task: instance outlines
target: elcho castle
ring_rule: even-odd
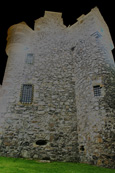
[[[115,167],[115,145],[115,131],[115,115],[114,117],[115,104],[114,90],[115,84],[114,73],[115,67],[112,52],[111,52],[114,47],[107,24],[105,22],[97,7],[94,7],[87,15],[83,15],[78,18],[76,23],[71,26],[66,27],[63,23],[62,14],[60,13],[46,11],[44,16],[36,20],[35,21],[34,31],[24,22],[16,24],[10,27],[8,31],[6,51],[8,58],[5,74],[2,86],[0,86],[0,156],[31,158],[41,160],[76,162],[86,163],[113,168]]]

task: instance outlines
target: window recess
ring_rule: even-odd
[[[28,53],[26,59],[26,63],[29,64],[33,64],[34,60],[34,55],[32,53]]]
[[[97,96],[101,96],[101,91],[102,87],[99,85],[95,85],[97,86],[93,86],[94,96],[96,97]]]
[[[20,97],[20,102],[24,104],[31,104],[33,100],[33,85],[29,84],[23,84],[22,87]]]

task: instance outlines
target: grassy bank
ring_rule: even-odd
[[[115,170],[111,169],[104,168],[100,168],[98,167],[85,164],[75,163],[68,163],[58,162],[44,163],[40,163],[36,161],[32,160],[21,159],[11,158],[0,157],[0,173],[115,173]]]

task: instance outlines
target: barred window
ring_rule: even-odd
[[[101,96],[101,89],[100,85],[96,85],[98,86],[93,86],[94,94],[94,96]]]
[[[29,104],[32,103],[33,97],[33,86],[30,84],[23,84],[21,92],[20,102],[23,103]]]
[[[32,53],[28,53],[26,59],[26,63],[29,64],[33,64],[34,58],[34,57]]]

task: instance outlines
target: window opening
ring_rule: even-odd
[[[101,96],[101,88],[103,88],[99,86],[101,85],[96,85],[98,86],[93,86],[94,94],[94,96]]]
[[[46,145],[47,143],[47,141],[45,140],[38,140],[37,142],[36,140],[36,145]]]
[[[29,64],[33,64],[34,58],[34,57],[32,53],[28,53],[26,59],[26,63]]]
[[[96,38],[99,38],[103,36],[97,31],[92,34],[90,35],[93,36]]]
[[[33,86],[30,84],[23,84],[21,94],[20,102],[23,103],[27,103],[28,104],[32,103],[33,97]]]
[[[83,145],[81,146],[80,147],[81,152],[82,151],[86,150],[85,149]]]

